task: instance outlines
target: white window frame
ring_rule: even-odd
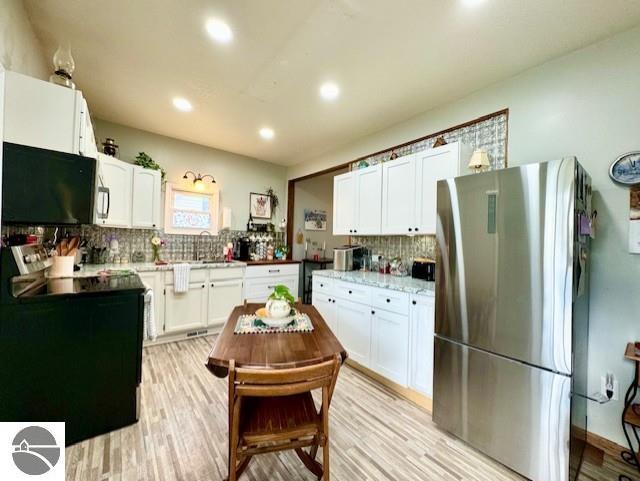
[[[199,190],[187,188],[173,183],[166,183],[165,200],[164,232],[169,234],[198,235],[205,229],[213,235],[218,235],[219,229],[219,191],[216,185],[206,185],[205,190]],[[185,228],[173,227],[172,221],[173,217],[173,198],[176,193],[185,193],[191,195],[197,195],[209,198],[209,212],[211,220],[211,225],[209,229],[193,228]]]

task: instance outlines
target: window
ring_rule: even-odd
[[[214,235],[218,234],[218,189],[214,186],[209,187],[212,191],[204,192],[187,190],[174,184],[167,184],[165,203],[165,232],[177,234],[192,234],[196,235],[205,230]]]

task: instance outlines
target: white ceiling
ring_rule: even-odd
[[[640,0],[488,0],[474,7],[465,6],[465,0],[112,0],[105,2],[81,0],[26,0],[29,14],[47,55],[51,57],[60,42],[70,41],[76,62],[75,82],[87,97],[94,117],[290,166],[355,139],[377,131],[545,61],[640,23]],[[235,39],[228,45],[215,44],[207,35],[204,24],[209,17],[223,18],[232,28]],[[331,79],[340,85],[342,93],[338,100],[329,104],[318,97],[319,84]],[[183,114],[172,107],[173,96],[183,96],[193,103],[193,112]],[[261,126],[272,126],[277,136],[271,141],[263,141],[257,133]]]

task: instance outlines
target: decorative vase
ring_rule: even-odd
[[[267,311],[270,317],[278,319],[279,318],[283,318],[289,315],[291,311],[291,306],[290,308],[289,302],[283,299],[272,299],[267,301],[266,306]]]

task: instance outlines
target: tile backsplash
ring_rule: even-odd
[[[352,243],[365,246],[370,250],[372,255],[382,255],[388,259],[399,257],[404,261],[410,265],[413,259],[420,257],[427,257],[435,259],[435,255],[436,241],[434,235],[406,236],[398,235],[396,236],[358,236],[352,238]]]
[[[209,237],[205,236],[165,234],[160,231],[149,229],[130,229],[110,228],[88,225],[75,227],[59,226],[57,234],[55,227],[2,226],[2,237],[17,234],[34,234],[40,236],[44,241],[62,238],[67,235],[78,235],[87,240],[89,245],[97,247],[108,247],[113,237],[118,240],[119,248],[118,257],[131,260],[133,252],[140,252],[144,254],[145,261],[152,261],[152,252],[150,240],[154,233],[158,232],[160,237],[165,240],[165,245],[161,251],[161,259],[166,260],[192,260],[196,258],[196,250],[200,248],[200,253],[209,258],[221,258],[223,254],[223,247],[228,243],[239,237],[248,237],[255,236],[257,240],[270,238],[274,246],[282,243],[284,237],[282,232],[270,233],[252,233],[244,231],[220,231],[218,235]]]

